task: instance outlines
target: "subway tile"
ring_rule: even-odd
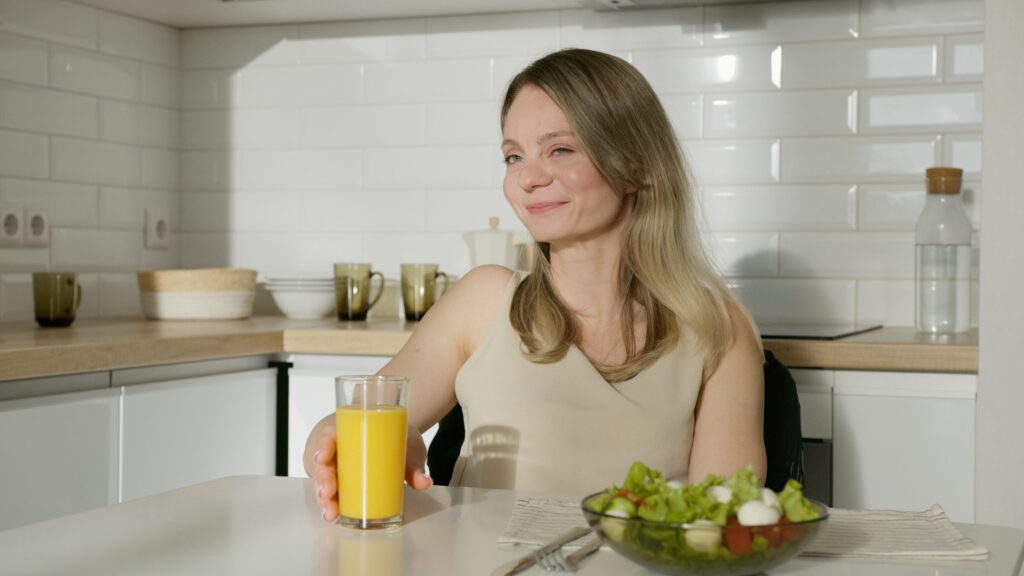
[[[94,97],[71,94],[47,89],[13,85],[0,85],[0,119],[3,127],[46,133],[89,138],[95,138],[97,134],[97,101]]]
[[[0,272],[6,271],[17,272],[45,271],[49,269],[50,259],[50,250],[43,248],[4,248],[0,247]]]
[[[366,149],[364,161],[365,187],[391,189],[412,188],[476,188],[488,186],[491,182],[491,160],[494,156],[494,148],[489,146],[457,147],[401,148]]]
[[[303,147],[348,147],[395,146],[423,144],[425,140],[425,109],[423,104],[406,105],[369,105],[327,108],[309,108],[298,111],[298,120],[295,124],[298,131],[297,139]]]
[[[99,275],[99,296],[100,314],[109,317],[117,316],[124,317],[142,316],[141,299],[139,294],[137,274],[104,273]]]
[[[706,45],[810,41],[817,40],[840,40],[858,37],[858,0],[816,0],[797,2],[779,2],[756,4],[706,6],[704,12],[704,37]]]
[[[338,64],[334,65],[320,65],[245,69],[238,72],[239,104],[244,107],[305,106],[326,106],[359,103],[361,87],[361,67],[357,64]]]
[[[667,95],[658,97],[673,127],[677,139],[687,139],[700,138],[702,134],[702,120],[703,116],[702,105],[702,95]]]
[[[281,25],[277,26],[263,26],[183,30],[180,34],[181,57],[180,66],[185,69],[208,68],[233,68],[269,65],[291,65],[299,62],[299,53],[297,40],[298,28],[294,25]]]
[[[716,90],[770,90],[779,88],[780,74],[785,74],[785,68],[781,68],[781,47],[770,45],[719,47],[696,49],[645,51],[633,51],[633,64],[646,78],[659,94]]]
[[[555,11],[536,11],[528,12],[435,17],[426,18],[426,53],[428,58],[439,58],[477,56],[481,54],[498,55],[521,55],[538,56],[559,49],[559,13]]]
[[[232,232],[231,221],[232,198],[240,195],[227,192],[208,192],[195,193],[189,192],[182,192],[180,196],[182,229],[186,236],[199,232]]]
[[[293,231],[299,229],[300,199],[299,193],[287,192],[244,192],[238,193],[204,192],[202,193],[182,193],[182,216],[188,232],[278,232]]]
[[[797,323],[852,323],[855,318],[855,280],[797,279],[784,278],[774,279],[752,279],[731,279],[729,283],[758,323],[784,322]]]
[[[114,100],[100,99],[99,104],[99,138],[103,140],[130,144],[135,142],[139,131],[139,122],[137,106],[132,103]]]
[[[788,231],[827,230],[852,230],[856,227],[857,204],[857,190],[856,186],[834,185],[778,185],[774,186],[750,186],[708,187],[702,190],[702,195],[705,219],[713,230],[775,230]]]
[[[429,191],[426,196],[426,230],[432,232],[464,232],[487,229],[491,217],[499,217],[499,229],[525,231],[524,227],[507,201],[500,189],[483,188],[451,190],[441,189]]]
[[[0,30],[8,31],[27,36],[90,49],[97,49],[97,10],[69,2],[62,2],[31,0],[4,0],[0,5]]]
[[[784,139],[782,149],[782,181],[791,183],[908,181],[918,179],[926,168],[937,165],[939,154],[939,139],[933,136],[877,136],[871,137],[823,138],[802,138]]]
[[[433,145],[483,144],[497,145],[501,139],[499,123],[500,103],[495,101],[489,102],[441,103],[428,104],[426,108],[426,143]]]
[[[349,62],[371,62],[424,59],[426,50],[426,20],[422,18],[410,18],[348,22],[334,22],[299,25],[299,57],[302,64]]]
[[[98,223],[97,210],[98,203],[96,186],[39,180],[22,180],[5,178],[0,183],[0,202],[27,205],[39,205],[46,208],[51,226],[94,226]]]
[[[855,90],[813,90],[788,92],[757,92],[707,95],[704,100],[704,137],[713,138],[771,136],[808,136],[843,135],[856,133],[857,103]]]
[[[864,89],[860,94],[860,128],[863,133],[902,131],[977,131],[981,129],[983,98],[981,85],[969,85],[960,87],[878,88]]]
[[[242,234],[238,239],[240,250],[239,261],[241,265],[257,269],[266,276],[329,277],[333,275],[333,263],[347,261],[364,261],[362,254],[362,237],[358,234],[339,234],[303,233],[283,237],[279,234]]]
[[[141,102],[171,108],[179,107],[180,75],[177,69],[144,63],[140,65],[141,77]]]
[[[785,277],[833,277],[889,279],[912,278],[914,271],[914,235],[910,233],[861,232],[857,233],[788,233],[782,235],[780,243],[780,274]]]
[[[441,271],[455,275],[463,275],[470,267],[469,253],[461,233],[365,233],[363,237],[363,257],[365,262],[370,262],[388,278],[400,278],[400,263],[437,263]]]
[[[778,275],[779,244],[779,235],[771,233],[729,233],[727,234],[713,234],[707,243],[717,268],[724,275],[730,277],[770,277]]]
[[[426,194],[421,190],[358,190],[352,191],[307,192],[302,194],[300,203],[302,207],[298,229],[313,232],[400,232],[423,231],[425,226]]]
[[[886,326],[914,326],[915,322],[914,315],[915,309],[914,282],[910,280],[857,280],[857,311],[855,320],[859,325],[880,323]]]
[[[176,149],[179,144],[179,116],[177,111],[165,108],[138,105],[139,123],[139,133],[136,141],[142,145]]]
[[[980,134],[956,134],[943,137],[943,159],[944,165],[962,168],[964,178],[973,179],[980,178],[982,166],[982,139]]]
[[[50,71],[50,82],[53,87],[96,95],[138,101],[140,93],[140,72],[139,63],[128,59],[81,51],[76,49],[53,46],[51,50]]]
[[[34,321],[34,307],[33,280],[31,274],[19,274],[14,273],[0,275],[0,320],[7,322],[14,321]]]
[[[136,147],[91,141],[52,137],[51,142],[51,167],[53,179],[76,182],[119,185],[136,185],[142,182],[142,151]]]
[[[236,266],[238,262],[237,251],[237,239],[229,233],[208,233],[190,232],[182,235],[181,240],[181,266],[187,268],[203,268]]]
[[[239,179],[236,155],[225,151],[197,151],[185,150],[180,154],[181,166],[181,186],[183,190],[227,190],[238,185]]]
[[[860,228],[867,230],[896,230],[913,231],[925,204],[925,184],[923,174],[920,182],[912,184],[890,184],[862,185],[858,187],[859,198]],[[975,230],[980,229],[980,221],[982,186],[978,181],[967,181],[962,184],[961,194],[963,206]]]
[[[46,85],[48,81],[48,48],[45,42],[25,38],[9,34],[0,33],[0,79],[39,85]]]
[[[53,227],[51,231],[51,252],[52,264],[55,269],[98,270],[136,270],[141,262],[143,246],[143,230],[109,230]]]
[[[329,277],[333,275],[333,263],[340,262],[365,261],[363,254],[364,241],[362,234],[340,233],[304,233],[297,236],[298,251],[302,254],[298,271],[300,276]]]
[[[560,46],[594,49],[607,52],[614,50],[649,49],[697,47],[702,45],[702,10],[698,7],[655,9],[636,11],[599,11],[586,9],[561,11]]]
[[[363,100],[367,103],[414,103],[423,101],[430,80],[428,74],[426,61],[415,61],[413,62],[398,62],[368,63],[363,66]]]
[[[183,114],[182,131],[185,147],[190,150],[213,149],[294,148],[299,145],[299,126],[298,121],[301,111],[292,109],[238,109],[234,110],[201,110],[187,111]]]
[[[49,174],[48,136],[0,130],[0,176],[46,178]]]
[[[239,86],[242,71],[234,70],[182,70],[181,75],[181,93],[180,104],[183,109],[232,108],[238,106],[240,101]]]
[[[101,10],[98,21],[99,51],[123,57],[146,61],[171,67],[178,67],[179,41],[179,32],[173,28]]]
[[[473,60],[443,60],[426,62],[426,72],[428,80],[425,95],[427,100],[432,102],[447,101],[459,101],[490,100],[492,96],[492,66],[489,59],[475,59]]]
[[[885,84],[893,85],[938,83],[941,78],[940,56],[942,51],[942,39],[935,37],[796,44],[786,44],[783,49],[782,86],[787,89],[852,87]]]
[[[362,151],[347,149],[319,149],[311,150],[287,151],[283,150],[265,151],[250,150],[239,153],[238,166],[240,188],[255,190],[269,190],[354,189],[362,185]]]
[[[861,0],[861,10],[860,17],[862,37],[885,36],[906,36],[918,34],[943,34],[963,32],[980,32],[984,30],[985,12],[985,0],[902,0],[896,3],[889,0]]]
[[[778,182],[779,174],[779,141],[772,139],[747,139],[743,140],[709,140],[684,142],[683,146],[694,181],[700,186],[743,184],[769,184]]]
[[[979,82],[983,80],[984,64],[984,35],[948,36],[945,41],[945,81],[950,82],[966,81],[973,82]]]
[[[169,246],[165,249],[143,249],[143,255],[141,269],[147,270],[162,269],[173,269],[181,267],[181,235],[178,233],[169,233]]]
[[[177,151],[160,149],[144,148],[142,152],[142,186],[170,190],[179,188],[180,157]]]
[[[132,188],[121,188],[104,186],[99,189],[99,223],[101,227],[137,230],[145,227],[145,214],[147,210],[158,211],[168,215],[170,231],[180,230],[182,224],[179,220],[178,193],[173,190],[155,190]]]

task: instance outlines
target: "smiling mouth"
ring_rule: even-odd
[[[546,202],[542,203],[537,203],[526,205],[526,210],[532,214],[539,214],[551,211],[565,204],[565,202]]]

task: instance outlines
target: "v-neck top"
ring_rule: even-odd
[[[523,355],[521,339],[510,324],[509,313],[513,293],[524,275],[516,272],[505,289],[503,308],[483,339],[456,376],[456,394],[463,411],[466,435],[452,478],[451,485],[585,494],[622,482],[632,462],[641,461],[672,479],[686,479],[694,426],[694,411],[702,380],[703,360],[690,330],[682,323],[678,343],[631,380],[609,384],[575,344],[560,361],[545,364],[532,362]]]

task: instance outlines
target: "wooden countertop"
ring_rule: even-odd
[[[0,380],[8,380],[262,354],[289,353],[356,355],[393,355],[404,344],[415,324],[399,320],[356,322],[339,322],[332,319],[316,320],[291,320],[281,317],[257,317],[238,321],[149,321],[139,318],[115,319],[79,319],[72,327],[41,329],[32,322],[0,322]],[[977,331],[953,337],[934,337],[918,334],[911,328],[885,328],[833,341],[768,339],[763,344],[790,368],[850,369],[900,371],[976,372],[978,363]]]

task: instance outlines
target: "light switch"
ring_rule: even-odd
[[[170,247],[170,221],[169,214],[163,211],[157,210],[146,210],[145,219],[144,248],[154,250],[168,250]]]

